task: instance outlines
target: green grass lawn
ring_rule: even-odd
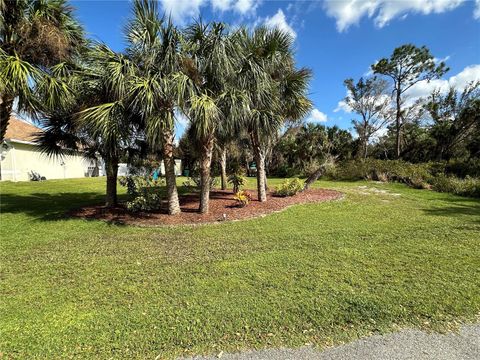
[[[255,347],[298,346],[308,343],[324,346],[339,343],[373,333],[382,333],[404,327],[415,327],[439,330],[454,329],[457,323],[477,320],[480,308],[480,201],[422,190],[414,190],[398,184],[319,182],[316,186],[337,189],[346,194],[344,200],[297,206],[259,219],[214,225],[146,228],[112,225],[103,222],[63,218],[67,209],[103,201],[104,179],[87,179],[1,184],[0,323],[0,353],[9,358],[93,358],[168,358],[195,353],[214,353]],[[383,194],[359,186],[389,191]]]

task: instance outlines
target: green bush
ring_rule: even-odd
[[[282,184],[276,187],[274,194],[276,196],[284,197],[288,196],[292,196],[296,194],[302,190],[304,186],[304,184],[301,180],[297,178],[292,178],[294,179],[289,179],[285,180]]]
[[[334,169],[330,170],[327,174],[331,178],[339,180],[370,180],[387,182],[394,181],[404,183],[415,188],[427,188],[429,180],[432,178],[431,169],[432,164],[413,164],[399,160],[385,160],[367,159],[360,161],[350,161],[342,163]]]
[[[159,194],[159,188],[164,185],[163,179],[155,180],[149,176],[137,176],[129,175],[124,177],[119,177],[119,183],[127,188],[127,192],[133,199],[125,203],[128,210],[134,212],[158,210],[161,206],[162,197]]]
[[[463,179],[453,176],[447,176],[448,170],[454,163],[436,162],[417,164],[413,164],[399,160],[385,160],[367,159],[362,161],[350,161],[342,163],[334,169],[329,171],[327,174],[330,178],[338,180],[370,180],[388,182],[400,182],[414,188],[425,189],[431,189],[441,192],[446,192],[464,196],[476,197],[480,197],[480,179],[467,176]],[[461,165],[457,166],[465,166],[465,162]]]
[[[161,208],[161,203],[162,199],[160,195],[156,193],[145,193],[144,195],[140,195],[136,197],[132,200],[127,202],[126,205],[127,209],[132,212],[151,211],[157,210]]]
[[[480,177],[480,158],[472,158],[467,160],[453,159],[446,163],[444,163],[445,172],[448,174],[454,175],[461,178],[465,178],[466,176],[475,177]]]
[[[452,193],[458,195],[472,197],[480,197],[480,178],[472,178],[468,176],[464,179],[462,179],[455,177],[441,174],[433,178],[432,183],[432,188],[436,191],[441,192]]]

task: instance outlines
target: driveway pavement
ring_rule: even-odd
[[[224,360],[311,360],[345,360],[349,359],[364,360],[480,360],[480,324],[462,326],[459,332],[446,334],[428,333],[416,330],[405,330],[383,336],[377,335],[366,338],[347,344],[321,351],[317,351],[312,347],[304,347],[296,349],[273,349],[227,354],[217,354],[216,356],[206,357],[197,356],[189,359],[194,360],[211,360],[220,358]]]

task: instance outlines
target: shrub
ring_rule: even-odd
[[[480,197],[480,179],[467,176],[463,179],[453,176],[449,176],[445,175],[449,168],[453,163],[435,162],[419,164],[413,164],[399,160],[383,160],[367,159],[363,161],[350,161],[340,164],[335,171],[328,174],[331,178],[339,180],[359,180],[361,179],[383,181],[392,181],[404,183],[411,187],[421,189],[433,189],[440,192],[447,192],[463,196]],[[456,163],[458,167],[464,166],[465,163]]]
[[[228,183],[232,184],[233,188],[233,193],[236,194],[237,194],[242,187],[245,186],[247,180],[246,179],[243,175],[239,173],[237,173],[230,175],[228,178]]]
[[[454,175],[461,178],[465,178],[466,176],[475,177],[480,177],[480,158],[472,158],[467,160],[451,159],[448,163],[444,163],[444,169],[446,173]]]
[[[301,180],[297,178],[292,178],[294,179],[289,179],[285,180],[282,184],[276,187],[274,194],[276,196],[284,197],[288,196],[292,196],[296,194],[302,190],[304,186],[304,184]]]
[[[233,198],[236,202],[238,207],[244,207],[249,204],[250,200],[251,202],[251,197],[249,193],[245,191],[240,191],[236,192]]]
[[[164,185],[164,181],[160,179],[158,180],[154,180],[149,176],[137,176],[130,175],[119,178],[119,183],[127,188],[127,192],[133,199],[127,202],[126,206],[128,210],[134,212],[158,210],[161,206],[162,197],[158,193],[160,186]]]
[[[368,159],[361,161],[350,161],[342,163],[336,169],[334,173],[330,172],[327,174],[332,178],[340,180],[362,180],[360,179],[380,181],[384,182],[393,181],[404,183],[415,188],[428,188],[428,181],[432,178],[431,169],[431,164],[413,164],[399,160],[385,160]]]
[[[472,178],[468,176],[464,179],[462,179],[455,177],[441,174],[432,179],[432,187],[435,191],[451,193],[462,196],[475,197],[480,197],[480,178]]]
[[[132,200],[127,202],[126,205],[127,209],[132,212],[150,211],[157,210],[161,207],[161,201],[162,199],[160,195],[156,193],[145,193],[144,195],[140,195],[136,197]]]

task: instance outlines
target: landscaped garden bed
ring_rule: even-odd
[[[83,207],[69,212],[70,216],[91,219],[98,219],[113,223],[147,226],[166,225],[193,224],[208,223],[253,218],[280,211],[292,205],[333,200],[340,198],[343,194],[335,190],[318,189],[309,189],[294,196],[282,197],[274,196],[272,192],[268,194],[268,201],[263,203],[258,201],[253,190],[247,190],[252,199],[247,206],[242,207],[238,206],[234,199],[234,194],[230,191],[215,190],[210,193],[210,210],[208,214],[199,214],[198,209],[198,194],[193,193],[180,196],[181,213],[174,216],[169,216],[166,211],[166,204],[163,210],[152,212],[144,212],[134,213],[129,211],[122,205],[112,208],[107,208],[101,205]]]

